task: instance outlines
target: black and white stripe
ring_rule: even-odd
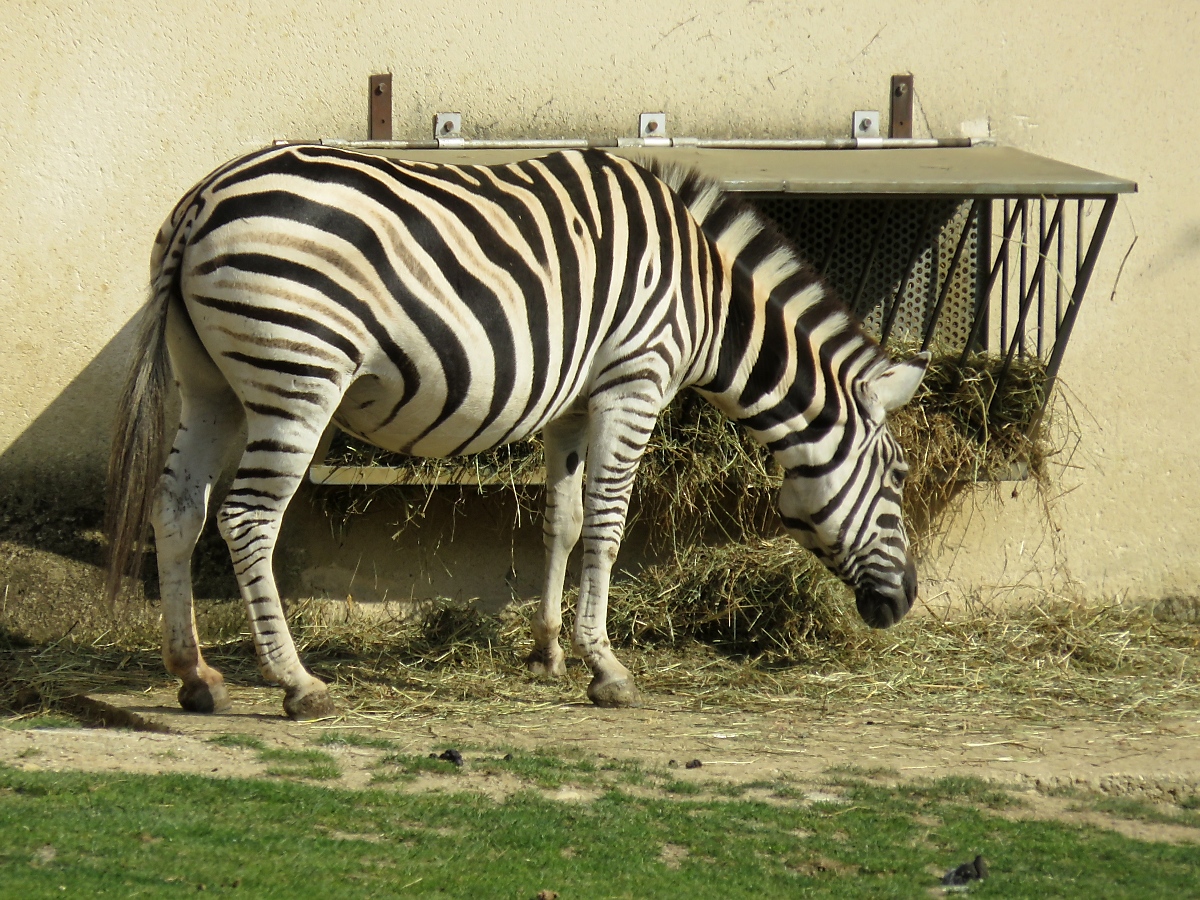
[[[529,667],[550,674],[562,672],[559,611],[566,556],[582,535],[584,556],[575,644],[596,675],[588,694],[599,704],[636,703],[632,678],[610,652],[605,626],[609,574],[622,536],[632,482],[658,413],[680,389],[694,388],[771,449],[786,473],[779,506],[786,526],[857,591],[860,610],[870,624],[887,626],[906,613],[916,588],[898,501],[905,462],[883,421],[885,412],[908,400],[924,372],[925,359],[892,365],[812,272],[753,211],[691,173],[649,170],[603,152],[569,152],[492,168],[406,162],[318,146],[297,145],[264,150],[225,165],[184,196],[158,235],[145,332],[123,411],[122,434],[141,435],[154,408],[139,391],[165,377],[164,344],[183,397],[183,418],[166,471],[157,486],[133,443],[114,453],[113,488],[146,482],[116,517],[130,534],[152,503],[166,607],[166,664],[185,681],[180,700],[196,709],[225,702],[220,677],[203,663],[191,619],[191,588],[186,566],[214,482],[231,453],[242,457],[218,516],[250,614],[264,672],[285,686],[292,715],[316,715],[329,708],[324,686],[302,668],[286,630],[270,565],[279,522],[329,421],[385,449],[428,457],[473,453],[543,431],[547,453],[547,577]],[[244,421],[246,443],[232,446]]]

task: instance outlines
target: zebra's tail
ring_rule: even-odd
[[[140,577],[147,546],[148,527],[163,463],[164,409],[169,385],[170,367],[166,338],[168,310],[178,291],[178,282],[169,266],[164,266],[167,242],[156,244],[152,268],[154,277],[151,297],[142,310],[132,355],[133,363],[119,402],[108,468],[105,528],[108,544],[105,597],[111,605],[120,594],[124,576]]]

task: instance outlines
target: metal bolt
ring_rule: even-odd
[[[908,86],[904,83],[900,83],[896,85],[894,93],[896,97],[902,97],[907,91]]]
[[[376,96],[382,96],[384,92],[383,84],[377,84],[375,87],[374,92]]]
[[[648,133],[652,133],[658,130],[658,122],[654,120],[650,120],[646,125],[646,130]]]
[[[859,130],[865,132],[869,131],[872,126],[872,120],[869,118],[863,118],[860,122],[859,126]]]
[[[442,130],[445,133],[451,133],[453,130],[453,123],[448,120],[444,122],[443,121]]]

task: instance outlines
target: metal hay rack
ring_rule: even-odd
[[[502,164],[569,147],[595,146],[635,159],[694,168],[758,207],[820,272],[883,346],[928,350],[964,365],[975,354],[986,354],[999,362],[991,414],[1014,364],[1034,362],[1044,368],[1042,398],[1050,396],[1120,195],[1137,191],[1133,182],[1006,147],[975,145],[968,139],[860,138],[792,141],[714,140],[667,137],[664,115],[643,114],[637,139],[589,141],[473,141],[462,138],[458,114],[439,114],[434,141],[326,141],[390,157],[462,164]],[[415,483],[401,469],[377,466],[329,466],[320,450],[309,478],[319,484]],[[857,130],[865,117],[859,112],[854,119]]]

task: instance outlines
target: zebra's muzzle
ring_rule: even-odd
[[[906,563],[899,591],[895,586],[876,583],[866,583],[856,588],[856,606],[864,622],[873,628],[886,629],[900,621],[908,612],[916,598],[917,584],[915,565],[910,558]]]

